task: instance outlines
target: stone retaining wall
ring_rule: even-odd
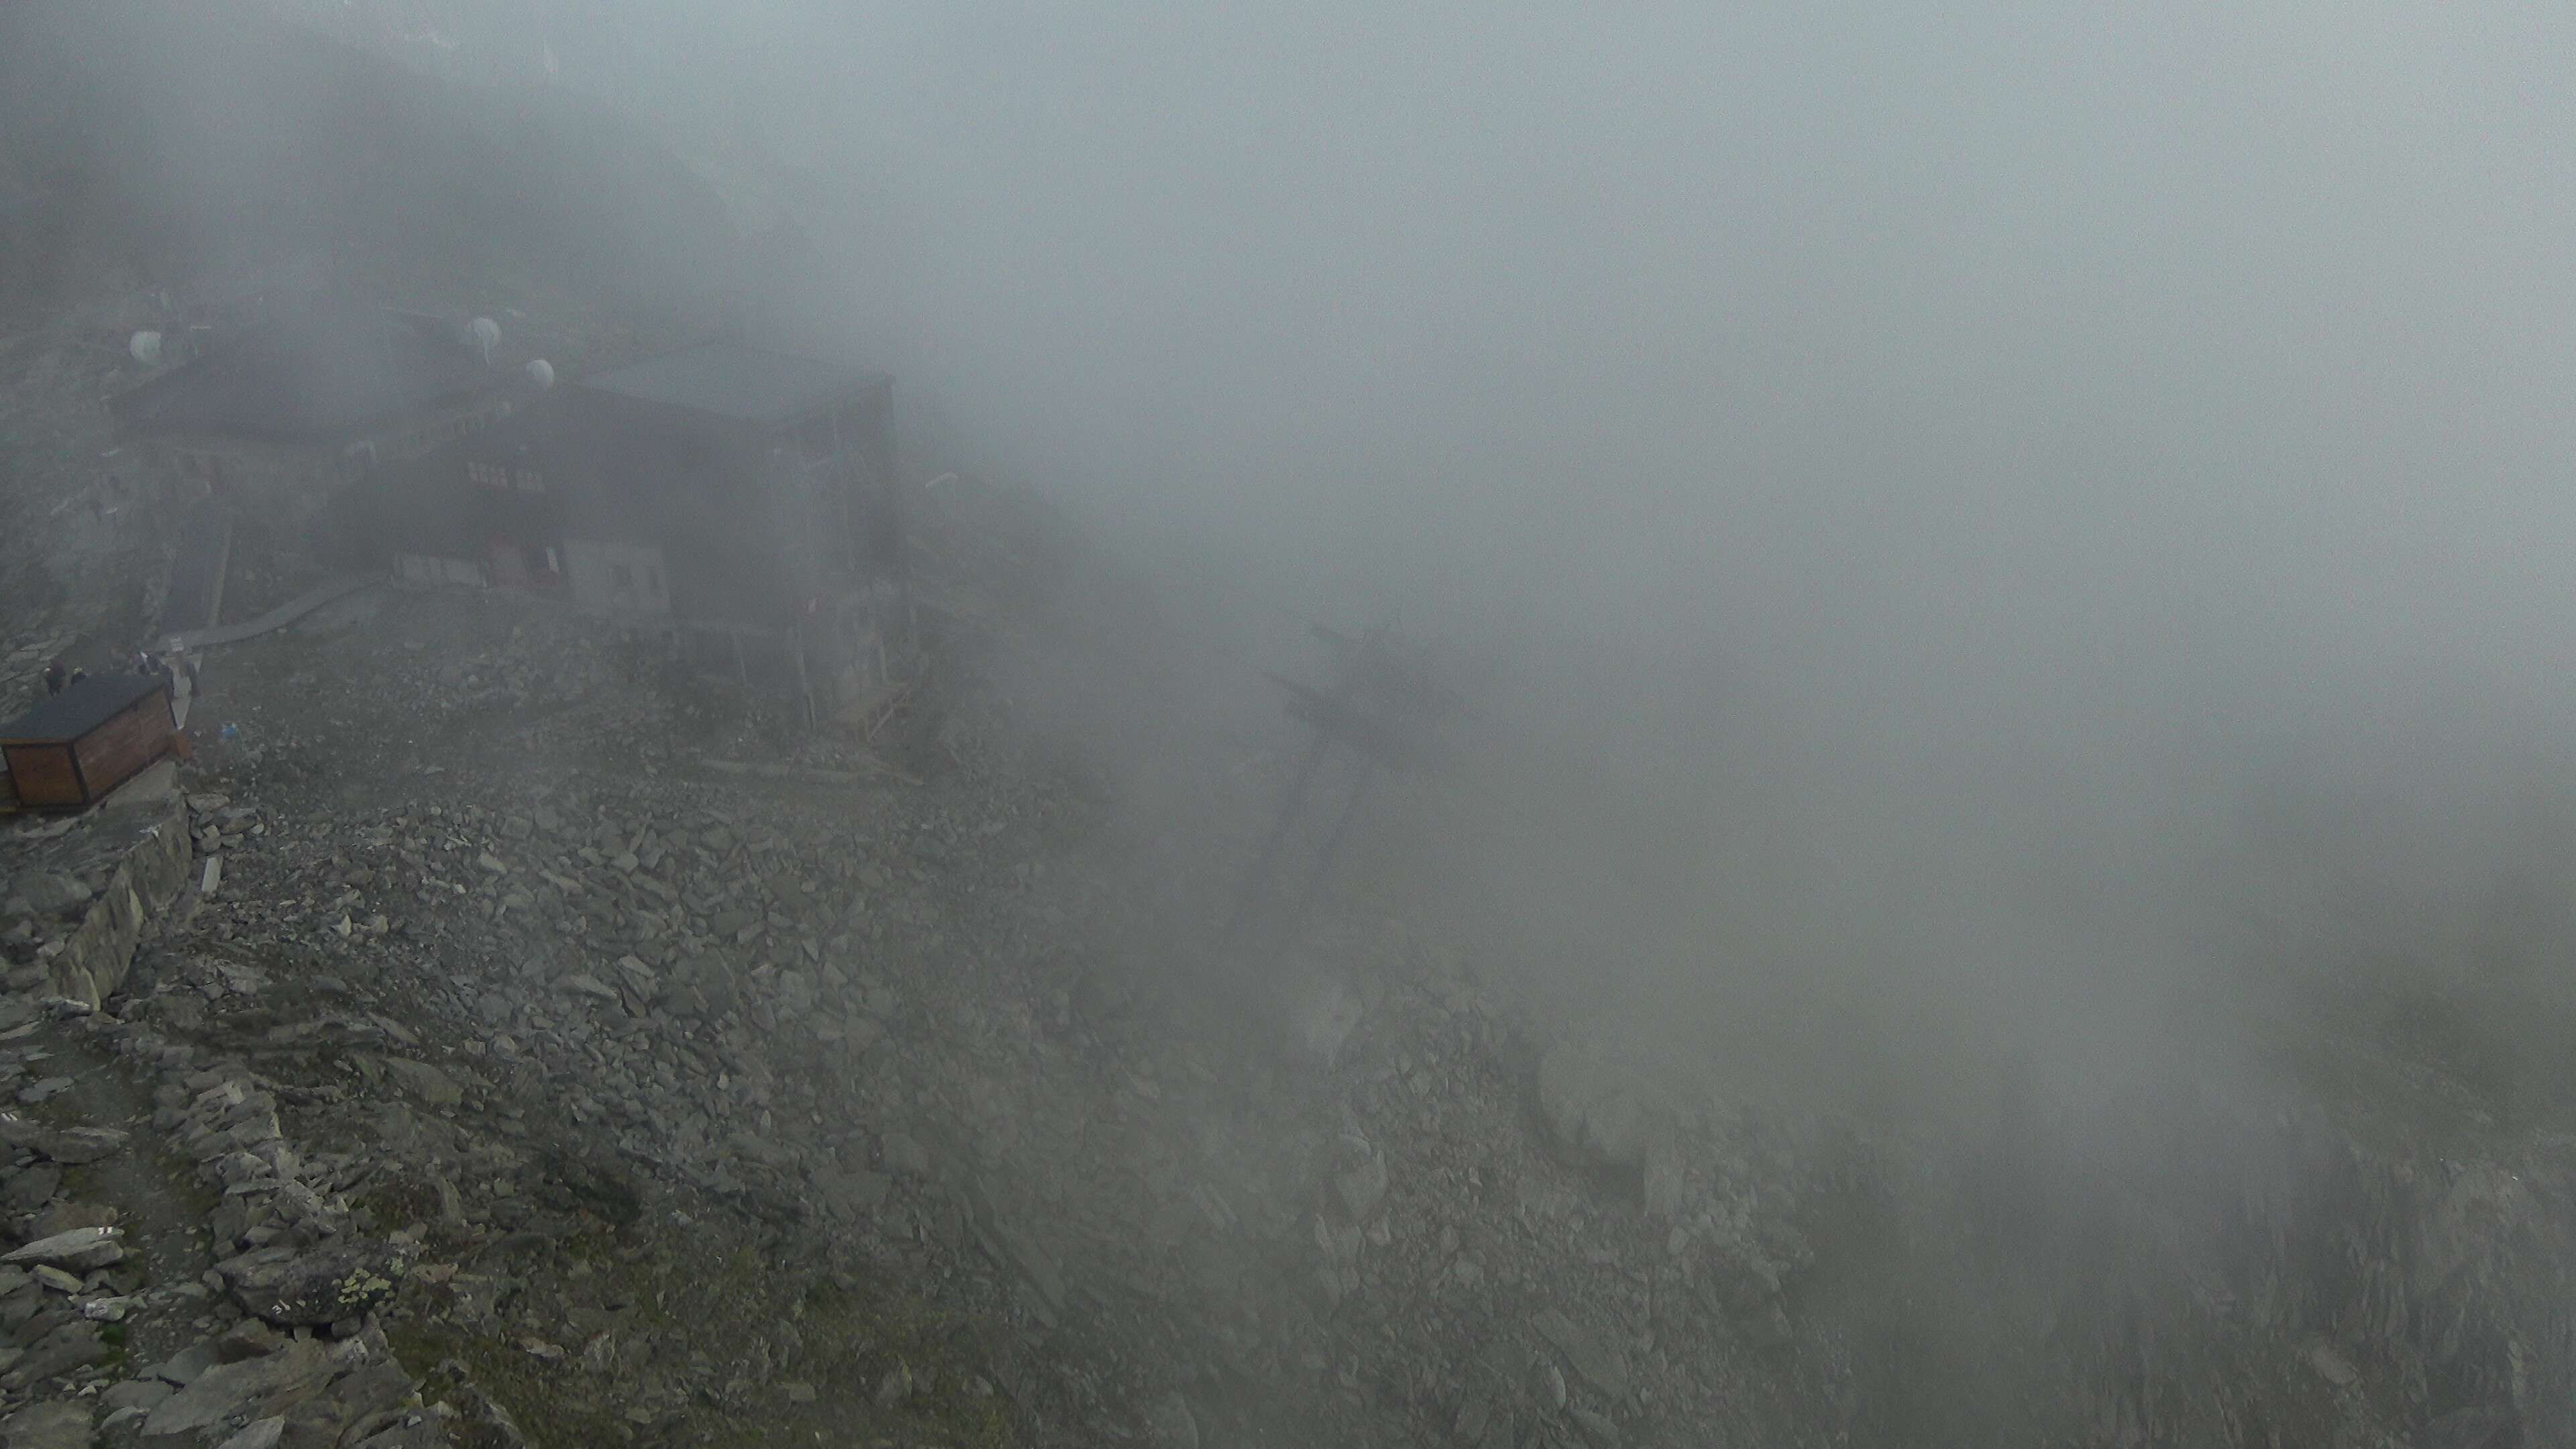
[[[184,886],[192,852],[185,803],[175,797],[140,829],[110,881],[47,968],[51,994],[96,1008],[122,984],[147,925],[175,900]]]

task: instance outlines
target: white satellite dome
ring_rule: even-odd
[[[541,389],[550,388],[554,382],[554,370],[549,362],[539,357],[526,364],[525,371],[528,377]]]
[[[129,351],[136,360],[146,366],[156,366],[160,361],[163,344],[163,336],[159,331],[145,330],[134,333],[129,343]]]
[[[501,336],[499,324],[490,317],[478,317],[473,318],[469,326],[469,335],[487,363]]]

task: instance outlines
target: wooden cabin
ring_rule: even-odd
[[[179,751],[168,680],[162,676],[120,672],[85,678],[0,729],[0,750],[19,808],[82,808],[94,804],[156,761]]]

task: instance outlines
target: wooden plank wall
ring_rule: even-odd
[[[23,806],[77,805],[85,802],[70,745],[12,745],[7,750],[10,773]]]
[[[77,744],[79,766],[92,801],[100,798],[171,751],[175,727],[167,689],[148,695],[86,735]]]

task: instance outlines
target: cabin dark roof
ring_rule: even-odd
[[[885,379],[880,375],[852,366],[721,342],[712,342],[685,348],[583,380],[582,387],[648,402],[692,409],[746,422],[779,423],[842,401]]]
[[[185,431],[277,441],[323,440],[356,432],[391,418],[472,395],[505,381],[442,319],[371,309],[324,308],[272,320],[216,345],[212,352],[111,400],[110,409],[124,429],[142,433]]]
[[[166,688],[166,682],[159,674],[143,675],[127,670],[85,678],[0,728],[0,744],[68,743],[79,739],[149,695]]]

